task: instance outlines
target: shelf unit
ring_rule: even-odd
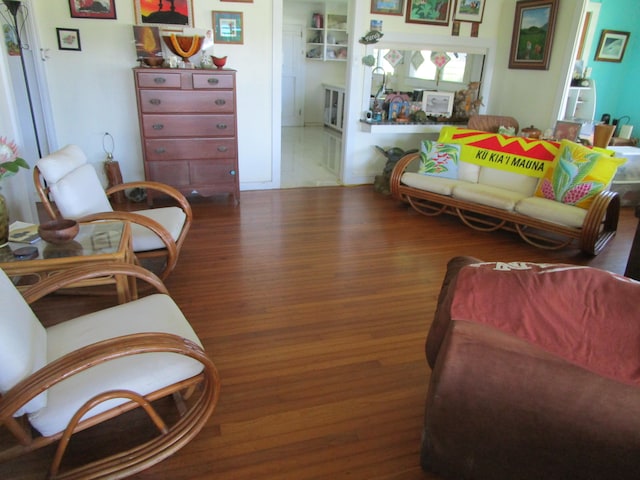
[[[593,123],[595,114],[596,102],[595,82],[590,79],[589,86],[581,87],[570,87],[567,96],[565,115],[565,120],[573,120]]]
[[[306,31],[306,57],[310,60],[333,61],[346,61],[348,53],[348,48],[347,15],[340,13],[329,13],[325,12],[314,12],[310,19],[310,25]]]

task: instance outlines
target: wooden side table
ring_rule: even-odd
[[[639,220],[638,224],[632,244],[626,268],[625,272],[625,276],[636,280],[640,280],[640,205],[635,207],[635,215]]]
[[[122,263],[135,264],[135,256],[132,249],[131,229],[128,222],[116,221],[81,223],[78,234],[73,241],[57,245],[41,240],[31,245],[37,248],[38,255],[28,259],[18,259],[13,255],[13,251],[27,245],[11,242],[0,250],[0,267],[9,277],[22,277],[28,280],[34,276],[36,282],[59,271],[82,265],[93,265],[103,263]],[[111,277],[102,277],[79,282],[75,287],[106,285],[115,283],[118,299],[121,304],[137,297],[136,283],[134,278],[123,275],[115,275]]]

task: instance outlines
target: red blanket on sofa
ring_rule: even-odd
[[[459,272],[456,291],[451,309],[451,319],[479,322],[512,334],[566,360],[598,374],[632,385],[640,385],[640,283],[619,275],[589,267],[555,264],[537,264],[525,262],[504,263],[490,262],[466,266]]]

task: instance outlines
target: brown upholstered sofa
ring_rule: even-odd
[[[434,320],[426,342],[426,356],[432,371],[426,405],[421,457],[422,467],[445,478],[468,479],[572,479],[640,479],[640,303],[640,282],[592,268],[561,265],[538,265],[526,263],[483,263],[471,257],[456,257],[449,262]]]

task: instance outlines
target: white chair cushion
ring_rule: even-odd
[[[170,353],[150,353],[125,357],[95,366],[86,371],[71,377],[49,389],[47,406],[29,416],[30,422],[42,435],[49,436],[62,431],[79,407],[96,394],[115,389],[125,389],[144,395],[198,374],[204,368],[198,361],[181,355]],[[47,329],[49,362],[82,347],[108,338],[135,333],[150,332],[163,332],[175,334],[201,344],[194,331],[179,309],[168,295],[156,294],[138,300],[61,323]],[[84,417],[88,418],[123,403],[121,399],[112,399],[97,406]]]
[[[48,185],[54,184],[66,175],[77,168],[87,163],[87,158],[83,151],[77,145],[67,145],[61,149],[41,159],[37,162],[37,166]]]
[[[533,196],[539,180],[538,178],[488,167],[482,167],[479,174],[478,183],[510,190],[520,193],[526,197]]]
[[[462,183],[455,186],[453,190],[453,197],[459,199],[508,211],[513,211],[515,206],[518,201],[526,197],[520,193],[502,188],[482,184]]]
[[[453,187],[461,181],[458,180],[435,176],[426,175],[408,172],[402,175],[401,179],[401,183],[410,187],[443,195],[451,196]]]
[[[170,234],[174,240],[177,240],[184,226],[186,219],[186,215],[182,209],[177,207],[164,207],[147,210],[141,210],[134,213],[143,215],[156,221],[162,225]],[[157,235],[147,228],[137,224],[132,224],[133,252],[141,252],[167,248],[162,241]]]
[[[556,201],[538,197],[530,197],[520,201],[516,205],[515,210],[519,213],[535,218],[567,226],[572,227],[581,228],[587,214],[588,210]]]
[[[0,393],[4,394],[22,380],[38,370],[46,364],[47,346],[45,330],[29,306],[4,272],[0,269]],[[18,416],[38,410],[46,404],[46,393],[36,397],[14,415]]]
[[[113,210],[109,202],[103,187],[93,166],[89,164],[84,164],[66,175],[56,183],[49,185],[51,193],[58,209],[64,218],[75,219],[91,214],[103,212],[109,212]]]

